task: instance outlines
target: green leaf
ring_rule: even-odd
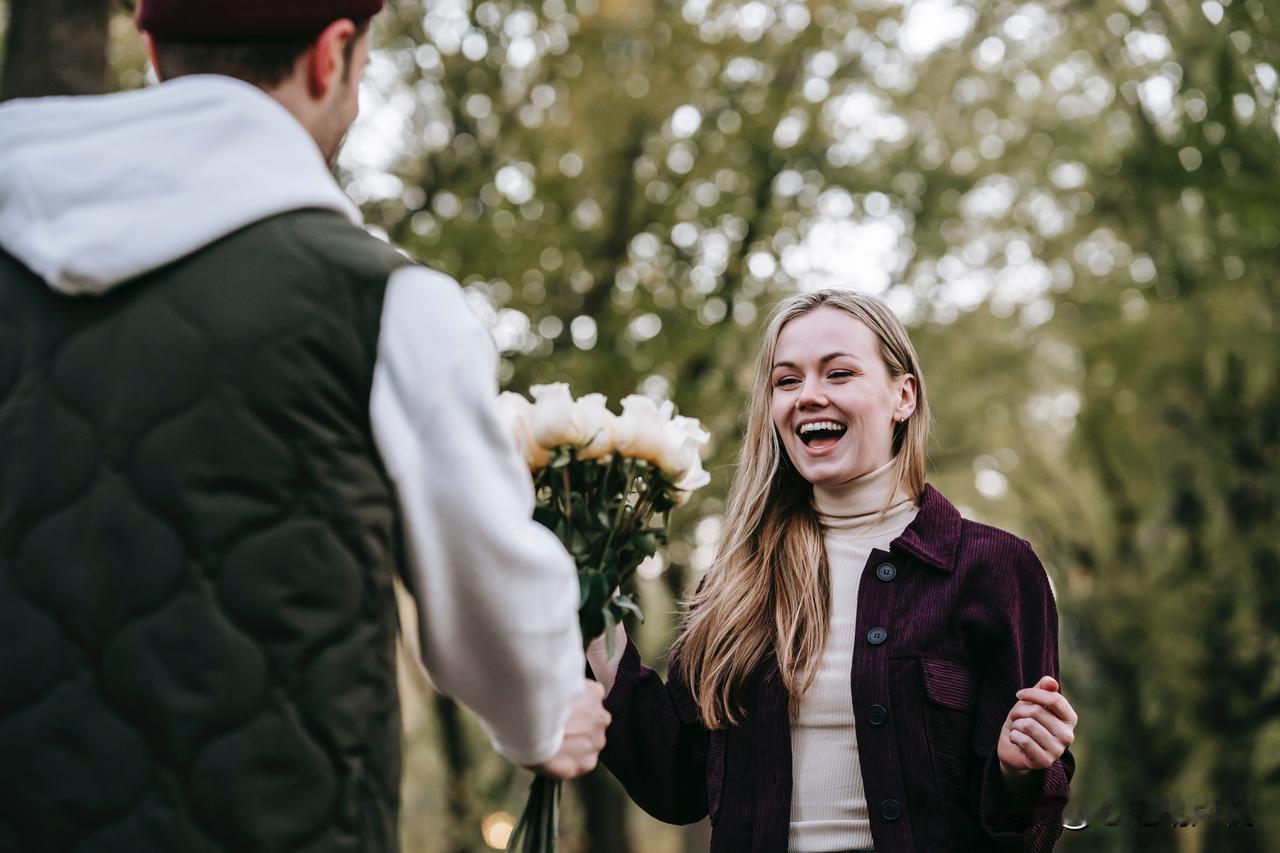
[[[604,633],[604,610],[598,606],[593,607],[590,604],[579,612],[580,626],[584,644]]]
[[[636,552],[643,558],[651,556],[656,553],[659,545],[658,538],[656,531],[646,531],[636,535],[633,539],[635,553]]]
[[[587,562],[592,550],[591,543],[580,529],[575,529],[572,534],[572,538],[568,548],[574,557],[576,562],[580,564]]]
[[[674,499],[670,497],[669,493],[664,490],[654,495],[652,502],[652,507],[654,512],[665,515],[676,505]]]
[[[580,581],[582,587],[586,592],[580,610],[583,613],[600,610],[609,597],[610,589],[605,578],[601,573],[593,571],[587,571],[585,581]]]
[[[533,516],[534,520],[543,526],[554,531],[563,519],[562,515],[558,511],[551,507],[539,504],[535,506]]]
[[[629,612],[635,616],[639,622],[644,623],[644,615],[642,610],[636,602],[628,595],[620,593],[615,595],[611,603],[623,611]]]
[[[617,622],[611,608],[607,607],[603,610],[604,622],[604,634],[606,645],[607,657],[612,658],[616,646],[615,633]]]

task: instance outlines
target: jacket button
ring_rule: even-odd
[[[887,718],[887,711],[881,704],[874,704],[869,708],[868,719],[871,724],[878,726],[883,724]]]
[[[895,566],[891,563],[886,562],[879,565],[876,570],[876,575],[879,580],[886,582],[892,581],[896,577],[897,571]]]
[[[888,821],[893,821],[899,818],[901,814],[901,810],[899,802],[893,799],[886,799],[881,804],[881,817]]]
[[[876,645],[882,644],[887,638],[887,633],[885,629],[881,627],[875,627],[869,631],[866,636],[869,643]]]

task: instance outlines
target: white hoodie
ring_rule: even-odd
[[[529,472],[496,416],[496,354],[491,338],[452,278],[411,264],[393,274],[387,285],[370,406],[374,435],[400,498],[413,588],[418,600],[422,660],[436,685],[476,711],[501,753],[519,764],[539,764],[559,750],[570,705],[583,688],[584,660],[576,617],[578,594],[574,563],[552,534],[531,520],[533,493]],[[258,88],[227,77],[194,75],[135,92],[101,96],[16,101],[0,106],[0,246],[58,290],[71,296],[98,296],[268,216],[301,208],[331,208],[360,225],[361,215],[337,186],[315,142],[289,112]]]

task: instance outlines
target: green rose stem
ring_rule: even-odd
[[[573,549],[575,526],[588,535],[594,518],[590,513],[574,521],[573,515],[573,481],[578,478],[587,492],[585,506],[595,506],[609,495],[615,475],[621,473],[620,496],[597,560],[589,560],[596,566],[580,577],[580,583],[589,584],[591,575],[603,575],[610,559],[617,560],[625,550],[625,543],[615,549],[615,542],[626,543],[639,529],[646,517],[656,506],[656,498],[667,489],[659,469],[637,463],[634,459],[615,452],[607,465],[592,463],[598,471],[581,471],[575,450],[569,450],[569,461],[556,460],[562,469],[558,478],[550,468],[539,479],[550,492],[551,504],[563,520],[561,535],[566,547]],[[562,785],[559,780],[536,773],[526,803],[506,849],[523,853],[555,853],[558,847],[558,822]],[[606,633],[613,620],[613,610],[635,610],[635,605],[615,604],[611,592],[603,603],[606,617]],[[630,580],[638,563],[621,567],[613,588],[620,588]],[[591,641],[583,631],[584,647]],[[635,504],[628,503],[634,493]],[[583,607],[592,601],[589,595]]]
[[[596,571],[602,572],[609,556],[610,547],[621,524],[622,518],[627,506],[625,494],[620,502],[603,549]],[[623,464],[627,470],[627,482],[630,483],[634,476],[631,472],[631,466],[629,462]],[[612,472],[613,461],[610,465],[610,472]]]

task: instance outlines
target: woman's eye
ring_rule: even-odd
[[[853,375],[852,371],[844,370],[840,370],[834,371],[828,374],[828,378],[834,379],[847,378],[852,377]]]
[[[790,387],[799,381],[793,377],[785,377],[780,379],[775,383],[777,387]]]

